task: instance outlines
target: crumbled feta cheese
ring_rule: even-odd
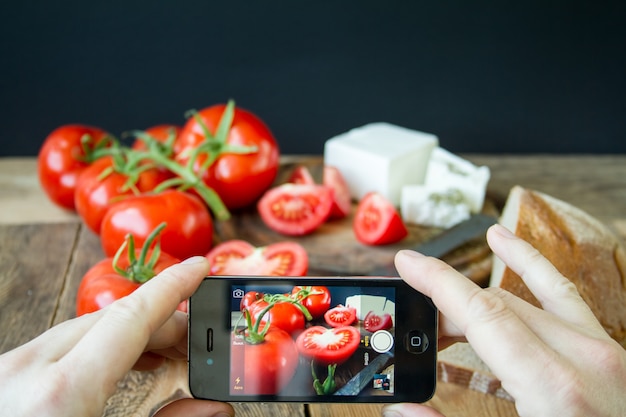
[[[432,151],[428,165],[424,184],[435,190],[439,190],[443,192],[450,189],[456,189],[462,194],[463,200],[469,207],[472,213],[479,213],[482,209],[486,192],[487,184],[490,178],[490,171],[488,167],[484,166],[478,167],[466,160],[440,147],[438,147]]]
[[[405,222],[435,227],[449,228],[470,217],[470,207],[464,199],[462,194],[457,188],[451,188],[442,190],[438,187],[434,187],[430,185],[408,185],[403,187],[402,191],[401,214]]]

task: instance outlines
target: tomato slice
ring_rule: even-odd
[[[407,229],[400,216],[393,205],[385,198],[380,194],[376,192],[370,192],[363,197],[358,206],[353,223],[353,229],[357,239],[363,243],[371,245],[381,245],[395,243],[406,237],[408,233]]]
[[[340,304],[333,308],[329,310],[324,314],[324,318],[327,324],[333,327],[339,327],[346,326],[350,325],[355,322],[356,318],[356,309],[352,307],[347,307]]]
[[[385,330],[390,329],[393,325],[393,321],[391,315],[387,313],[384,313],[381,315],[376,314],[374,311],[369,311],[364,318],[363,323],[365,329],[370,332],[375,332],[379,330]]]
[[[329,187],[333,190],[333,204],[331,208],[331,212],[329,218],[334,219],[338,219],[346,217],[350,213],[352,206],[350,191],[346,182],[340,170],[334,166],[326,165],[325,164],[323,174],[323,184]]]
[[[305,184],[312,185],[316,184],[314,179],[312,175],[307,167],[303,165],[299,165],[294,168],[287,182],[297,184]]]
[[[259,201],[257,206],[260,215],[265,224],[273,230],[284,235],[299,236],[309,234],[322,225],[329,216],[333,201],[332,190],[328,187],[321,185],[315,185],[286,183],[268,190]]]
[[[285,241],[258,248],[247,242],[242,240],[233,239],[222,243],[214,247],[206,256],[211,265],[210,275],[247,275],[280,276],[305,276],[308,269],[308,256],[306,250],[298,243]]]
[[[322,326],[312,326],[300,334],[296,340],[296,346],[298,350],[302,355],[315,361],[323,365],[336,364],[340,364],[346,361],[356,350],[359,346],[361,340],[359,331],[354,327],[350,326],[328,329]]]

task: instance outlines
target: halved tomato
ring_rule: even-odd
[[[294,168],[287,182],[292,183],[299,184],[303,184],[314,185],[315,181],[311,173],[307,167],[303,165],[299,165]]]
[[[357,239],[363,243],[371,245],[381,245],[395,243],[407,236],[408,232],[406,227],[396,209],[387,199],[377,192],[370,192],[363,197],[359,203],[353,222],[353,229]]]
[[[348,326],[355,322],[356,318],[356,308],[344,306],[340,304],[335,307],[329,310],[324,314],[324,318],[327,324],[333,327],[337,327]]]
[[[359,331],[354,327],[350,326],[328,329],[322,326],[312,326],[307,329],[298,336],[296,340],[296,346],[300,354],[313,360],[322,365],[336,364],[340,364],[346,361],[356,350],[359,346],[361,340]]]
[[[370,332],[375,332],[379,330],[385,330],[390,329],[393,325],[393,320],[390,314],[386,313],[382,313],[380,316],[373,311],[369,311],[363,320],[363,325],[366,330]]]
[[[333,190],[333,204],[329,218],[334,219],[344,218],[349,214],[352,207],[350,191],[346,182],[340,170],[334,166],[326,165],[325,164],[323,172],[323,184],[329,187]]]
[[[268,227],[279,233],[286,235],[297,236],[309,234],[322,225],[329,216],[333,201],[332,190],[328,187],[320,185],[312,185],[288,183],[269,189],[259,201],[257,206],[261,218]]]
[[[246,241],[234,239],[226,241],[214,247],[206,256],[211,265],[210,275],[258,275],[281,276],[305,276],[308,269],[308,256],[306,250],[299,243],[286,241],[276,243],[263,247],[256,247]]]

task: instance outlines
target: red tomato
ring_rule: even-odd
[[[357,239],[363,243],[371,245],[381,245],[395,243],[406,237],[408,233],[407,229],[398,213],[391,203],[381,195],[375,192],[370,192],[363,197],[358,206],[355,217],[353,221],[353,229]]]
[[[132,234],[138,247],[142,246],[147,236],[162,222],[166,221],[167,225],[161,234],[161,246],[162,250],[180,259],[185,259],[191,256],[207,254],[212,244],[212,220],[204,203],[196,197],[190,194],[174,190],[167,190],[158,194],[148,194],[130,197],[112,206],[107,212],[102,221],[100,234],[102,247],[107,256],[112,256],[124,241],[127,234]]]
[[[96,127],[81,125],[64,125],[54,130],[45,140],[38,154],[38,177],[44,191],[53,202],[61,207],[74,210],[74,192],[78,176],[91,162],[86,154],[85,150],[91,151],[97,147],[102,146],[109,136],[104,130]]]
[[[391,315],[387,313],[385,313],[381,316],[370,310],[366,315],[363,321],[364,328],[368,331],[373,332],[380,330],[385,330],[390,329],[393,325],[393,321]]]
[[[347,307],[340,304],[333,308],[329,310],[324,314],[324,318],[327,324],[333,327],[339,327],[348,326],[352,324],[356,321],[356,309],[352,307]]]
[[[173,134],[175,140],[179,135],[181,130],[180,126],[168,124],[161,124],[149,128],[145,130],[145,133],[149,135],[155,139],[159,142],[164,143],[171,139]],[[146,150],[147,147],[144,141],[139,139],[137,139],[133,142],[132,149],[137,150]]]
[[[319,185],[308,185],[287,183],[268,190],[259,201],[257,206],[260,215],[265,224],[270,228],[281,234],[295,236],[305,235],[312,232],[324,223],[330,213],[332,202],[332,189]]]
[[[245,294],[240,303],[240,309],[242,312],[247,309],[250,309],[252,305],[253,304],[258,301],[263,299],[264,294],[256,291],[250,291]]]
[[[295,343],[288,333],[278,328],[271,328],[264,336],[264,341],[258,344],[245,344],[244,351],[243,367],[244,377],[243,381],[244,389],[244,394],[253,395],[274,395],[281,391],[292,379],[296,371],[299,358]]]
[[[287,182],[297,184],[303,184],[312,185],[316,184],[308,168],[302,165],[299,165],[294,168]]]
[[[302,276],[306,274],[308,267],[308,256],[306,250],[298,243],[285,241],[258,248],[243,240],[228,240],[214,247],[206,256],[211,265],[210,275],[237,275]]]
[[[360,333],[355,327],[347,326],[329,329],[321,326],[312,326],[299,335],[296,341],[296,346],[299,352],[304,356],[313,360],[322,365],[336,364],[340,364],[346,361],[356,350],[360,344]]]
[[[350,212],[352,207],[350,191],[344,178],[340,171],[336,167],[325,165],[323,173],[323,184],[329,187],[333,190],[333,203],[329,217],[332,219],[338,219],[346,217]]]
[[[243,147],[256,147],[256,151],[243,154],[222,153],[208,169],[201,173],[204,182],[216,191],[226,206],[230,209],[245,207],[256,201],[272,184],[278,172],[279,160],[279,151],[277,142],[269,129],[264,122],[251,112],[235,107],[231,127],[226,140],[227,145]],[[197,147],[207,139],[202,125],[192,115],[183,127],[175,145],[176,158],[184,163],[188,160],[190,152]],[[220,104],[205,108],[197,113],[211,134],[215,136],[217,128],[227,105]],[[198,170],[206,160],[206,153],[198,157],[194,169]]]
[[[131,293],[138,288],[141,284],[120,275],[113,267],[113,258],[109,257],[102,260],[91,267],[85,274],[82,279],[78,289],[76,303],[76,314],[79,316],[88,313],[96,311],[105,307],[115,301]],[[158,260],[153,269],[155,274],[174,264],[179,263],[178,259],[164,252],[161,252]],[[123,270],[127,270],[130,266],[130,262],[127,254],[123,254],[118,260],[118,267]],[[152,254],[152,250],[148,250],[146,258],[149,259]],[[135,250],[136,257],[140,257],[140,249]],[[184,309],[181,305],[178,309]]]
[[[264,328],[269,322],[270,328],[278,328],[283,330],[290,334],[300,330],[304,329],[306,320],[302,311],[293,303],[285,301],[277,302],[265,313],[262,312],[270,305],[266,300],[259,300],[251,305],[248,310],[251,315],[252,323],[255,324],[257,320],[260,320],[260,328]]]
[[[155,169],[148,169],[141,172],[136,182],[129,181],[129,176],[113,169],[113,158],[105,157],[96,161],[84,170],[78,178],[74,195],[76,211],[81,217],[86,225],[95,233],[99,235],[101,222],[108,209],[117,202],[121,201],[124,197],[134,195],[138,193],[150,191],[160,183],[172,176],[167,172]]]
[[[323,286],[311,286],[307,287],[299,286],[293,287],[292,294],[296,300],[300,302],[309,312],[313,318],[317,318],[323,316],[330,307],[331,301],[331,295],[329,289]]]

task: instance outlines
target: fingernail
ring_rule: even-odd
[[[403,415],[397,411],[391,408],[389,408],[393,406],[384,406],[382,410],[382,416],[385,417],[403,417]]]
[[[400,255],[413,258],[421,258],[425,257],[424,255],[418,252],[411,250],[404,249],[399,251],[399,255]]]
[[[181,264],[189,265],[190,264],[196,264],[201,263],[206,261],[206,258],[202,256],[193,256],[181,262]]]
[[[503,237],[509,239],[517,238],[516,237],[510,230],[499,224],[496,224],[492,226],[493,230]]]
[[[219,413],[213,415],[212,417],[230,417],[232,416],[228,414],[223,412],[219,412]]]

